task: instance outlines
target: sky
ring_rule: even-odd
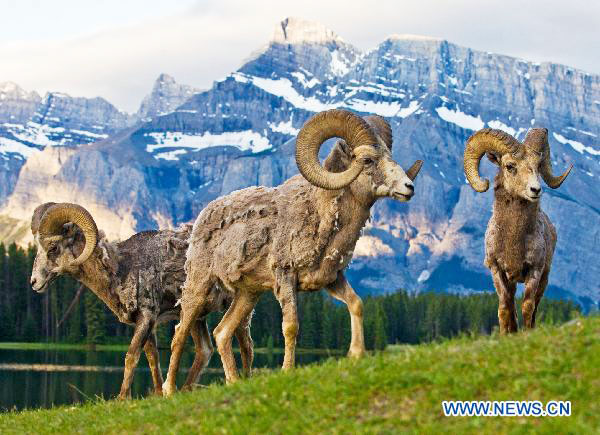
[[[365,51],[374,48],[389,35],[405,33],[437,37],[471,48],[519,57],[530,61],[562,63],[594,74],[600,73],[600,2],[584,0],[486,0],[379,0],[375,2],[348,0],[254,0],[51,0],[0,0],[0,82],[12,81],[29,91],[34,90],[42,95],[48,91],[59,91],[75,96],[93,97],[102,96],[122,110],[134,113],[160,73],[172,75],[177,81],[202,89],[210,88],[213,82],[236,70],[253,51],[268,43],[274,28],[282,19],[291,16],[319,22],[336,32],[347,42]]]

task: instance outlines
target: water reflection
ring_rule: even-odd
[[[48,407],[55,405],[78,403],[94,397],[113,398],[119,393],[122,378],[125,352],[109,351],[63,350],[14,350],[0,349],[0,410]],[[143,353],[132,386],[132,393],[134,397],[144,396],[152,393],[153,388],[150,373]],[[208,369],[201,375],[200,383],[205,385],[216,382],[223,382],[224,377],[219,357],[216,352],[211,359]],[[254,368],[269,368],[280,367],[283,361],[283,354],[275,352],[271,353],[255,353]],[[182,370],[178,374],[177,383],[181,387],[194,356],[192,351],[186,350],[182,357]],[[298,353],[296,357],[297,364],[301,365],[327,358],[326,354]],[[161,350],[161,367],[165,375],[168,364],[169,350]],[[240,355],[236,352],[237,366],[241,367]]]

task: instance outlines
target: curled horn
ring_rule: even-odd
[[[467,140],[463,163],[464,163],[464,171],[468,181],[476,192],[485,192],[489,187],[489,181],[486,179],[481,179],[479,173],[479,164],[482,157],[486,152],[491,152],[500,154],[513,153],[520,149],[521,145],[513,136],[500,130],[486,128],[476,132]]]
[[[86,209],[76,204],[66,203],[60,203],[49,206],[45,211],[39,223],[38,229],[40,240],[62,234],[62,229],[64,224],[71,222],[79,227],[82,231],[85,238],[85,246],[80,256],[71,262],[70,266],[76,266],[80,265],[87,260],[95,249],[98,239],[98,230],[95,221]]]
[[[371,115],[363,117],[369,125],[377,135],[381,137],[381,138],[390,150],[392,149],[393,133],[390,124],[382,117],[378,115]]]
[[[364,163],[361,157],[374,152],[378,142],[373,131],[365,120],[349,111],[338,109],[332,109],[315,115],[305,123],[298,135],[296,142],[296,162],[300,172],[311,184],[329,190],[337,190],[349,185],[362,171]],[[319,149],[325,141],[334,137],[338,137],[344,140],[353,152],[353,158],[349,168],[342,172],[338,173],[329,172],[322,167],[318,158]]]
[[[33,213],[31,224],[31,230],[33,235],[35,236],[39,229],[40,222],[44,214],[48,209],[50,207],[57,204],[53,202],[49,202],[41,205],[36,208]]]
[[[554,176],[553,174],[550,156],[550,148],[548,140],[548,130],[544,128],[537,128],[529,131],[524,141],[524,145],[535,152],[542,155],[542,159],[540,163],[540,173],[545,183],[550,187],[554,189],[558,188],[563,182],[569,174],[573,166],[572,164],[561,176]]]
[[[390,150],[392,150],[393,134],[390,124],[382,117],[378,115],[369,115],[364,118],[374,131],[385,143]],[[423,164],[423,160],[416,160],[406,173],[408,177],[412,182],[416,178]]]

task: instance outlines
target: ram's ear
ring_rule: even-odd
[[[351,160],[351,151],[349,147],[344,140],[341,139],[336,142],[327,158],[326,158],[323,166],[327,171],[336,173],[345,171],[349,167]]]
[[[500,166],[500,157],[498,154],[490,152],[486,152],[486,155],[489,161],[498,166]]]

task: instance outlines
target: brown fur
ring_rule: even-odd
[[[533,150],[523,147],[513,153],[500,156],[489,154],[489,159],[500,167],[495,180],[495,196],[492,216],[488,224],[485,239],[486,252],[485,257],[485,265],[491,270],[499,301],[498,315],[501,333],[514,332],[518,329],[514,298],[517,283],[526,283],[522,311],[525,328],[534,328],[537,308],[547,284],[556,242],[556,231],[546,214],[540,209],[539,196],[532,198],[532,188],[541,195],[538,170],[541,156]]]
[[[174,380],[187,329],[204,305],[205,293],[214,283],[220,283],[236,295],[234,301],[214,333],[228,382],[236,381],[237,375],[230,344],[233,327],[251,310],[262,292],[273,291],[280,303],[283,314],[282,328],[285,339],[284,369],[293,367],[296,335],[298,331],[296,300],[296,291],[315,291],[325,287],[332,296],[346,302],[351,315],[352,333],[350,356],[361,356],[365,353],[362,323],[362,302],[344,278],[343,272],[350,260],[361,230],[369,216],[371,207],[379,197],[389,196],[402,200],[409,200],[414,190],[412,183],[401,168],[391,158],[390,149],[381,137],[377,136],[380,143],[385,145],[373,147],[373,159],[366,163],[360,175],[348,186],[339,190],[325,190],[312,185],[300,175],[293,177],[277,188],[253,187],[234,192],[209,203],[196,220],[190,241],[186,264],[187,277],[183,292],[181,322],[172,343],[172,352],[168,376],[163,389],[166,395],[173,393],[175,388]],[[353,156],[344,141],[338,141],[323,166],[331,172],[343,172],[349,165]]]
[[[71,276],[89,288],[104,302],[120,321],[135,326],[135,332],[125,359],[125,373],[119,398],[129,397],[133,374],[143,346],[150,365],[156,392],[162,395],[162,374],[160,370],[154,329],[157,324],[179,318],[180,310],[177,302],[181,297],[181,288],[185,280],[184,262],[192,225],[185,225],[175,230],[149,231],[136,234],[123,242],[110,243],[100,231],[98,244],[90,257],[80,266],[73,269],[65,268]],[[32,274],[32,285],[44,281],[43,286],[37,291],[43,291],[57,275],[52,269],[67,265],[83,251],[85,242],[82,232],[77,226],[69,223],[64,226],[63,234],[53,238],[50,243],[40,243],[40,236],[34,231],[38,249]],[[211,312],[225,310],[230,304],[233,296],[215,286],[207,293],[207,302],[199,316],[192,332],[196,349],[196,359],[186,382],[188,387],[195,382],[210,358],[213,350],[204,317]],[[235,331],[242,349],[245,370],[249,370],[252,358],[252,342],[247,324]],[[41,216],[47,208],[46,204],[37,208],[32,219],[32,228],[37,230]],[[44,245],[54,250],[46,252]]]

